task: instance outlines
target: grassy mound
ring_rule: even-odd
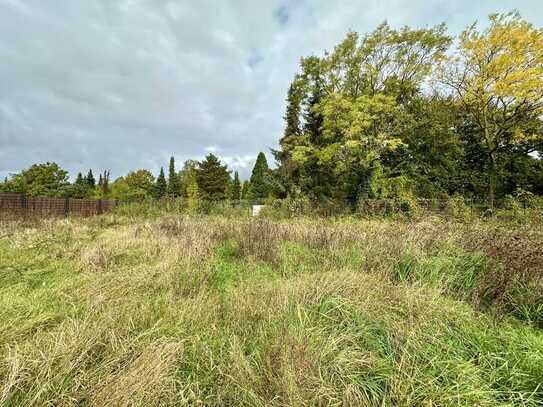
[[[365,220],[279,222],[208,217],[155,216],[151,219],[111,215],[84,220],[74,219],[2,224],[3,236],[0,241],[0,405],[283,405],[398,405],[535,406],[543,404],[543,280],[543,232],[534,226],[514,227],[477,222],[469,225],[437,219],[410,222]]]

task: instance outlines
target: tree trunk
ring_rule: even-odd
[[[362,173],[360,177],[356,199],[358,200],[363,199],[371,199],[375,198],[374,193],[372,189],[372,183],[375,170],[373,164],[369,164],[371,165],[366,168],[364,168]]]
[[[491,153],[490,156],[489,180],[489,197],[488,195],[489,205],[492,210],[494,208],[495,200],[495,195],[496,173],[496,166],[495,159],[493,153]]]
[[[490,208],[494,209],[495,189],[495,178],[496,168],[495,159],[494,152],[495,154],[496,143],[494,142],[496,138],[494,134],[492,134],[492,139],[491,137],[486,109],[486,103],[483,112],[484,134],[486,144],[489,149],[489,159],[490,163],[489,174],[489,194],[488,199]]]

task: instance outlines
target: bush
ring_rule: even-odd
[[[446,211],[449,215],[459,219],[466,219],[470,218],[473,214],[472,209],[465,201],[464,197],[460,195],[455,195],[449,199],[447,205],[447,209]]]
[[[159,216],[163,213],[160,203],[154,200],[148,200],[140,202],[122,202],[114,208],[114,213],[121,216],[134,217],[144,217],[155,218]]]

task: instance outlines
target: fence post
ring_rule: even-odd
[[[102,214],[102,199],[99,199],[97,202],[97,215]]]
[[[69,204],[70,198],[65,198],[64,209],[64,213],[65,217],[68,217],[69,213]]]

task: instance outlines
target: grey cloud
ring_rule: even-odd
[[[490,12],[517,9],[536,25],[543,26],[543,11],[537,0],[468,2],[379,0],[357,1],[299,0],[237,1],[109,0],[78,1],[66,0],[0,0],[0,176],[42,161],[56,161],[73,174],[92,167],[96,172],[110,168],[114,177],[144,166],[156,172],[174,154],[179,162],[191,158],[202,158],[212,147],[230,166],[248,177],[256,153],[276,147],[282,132],[285,94],[301,57],[331,48],[351,29],[366,33],[386,19],[393,25],[430,26],[447,20],[452,32],[456,32],[477,19],[483,21]]]
[[[280,5],[274,12],[274,16],[278,22],[281,26],[285,26],[288,22],[290,17],[289,12],[287,5]]]

